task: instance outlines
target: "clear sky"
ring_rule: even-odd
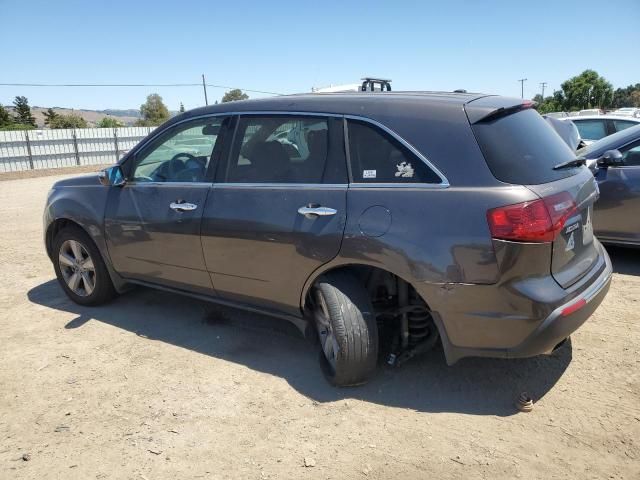
[[[204,72],[208,83],[284,93],[307,92],[314,86],[355,82],[365,75],[391,77],[394,90],[450,90],[457,89],[520,96],[519,78],[526,78],[525,98],[540,92],[540,82],[548,82],[547,93],[559,88],[561,82],[587,68],[595,69],[617,88],[640,82],[640,0],[518,1],[412,1],[386,0],[298,1],[114,0],[0,0],[0,83],[197,83]],[[159,92],[171,110],[177,110],[181,100],[187,109],[205,104],[201,87],[48,88],[0,86],[0,104],[11,104],[15,95],[27,95],[31,105],[82,108],[138,108],[148,93]],[[209,88],[209,102],[221,98],[225,89]]]

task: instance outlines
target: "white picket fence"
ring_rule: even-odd
[[[74,129],[37,130],[0,131],[0,174],[7,172],[39,169],[56,168],[84,165],[115,163],[123,155],[151,132],[156,127],[124,127],[120,128],[96,128]]]

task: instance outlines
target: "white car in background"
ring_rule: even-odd
[[[623,107],[625,108],[620,108],[611,113],[612,115],[628,117],[633,117],[640,118],[640,108],[628,107]]]
[[[570,121],[574,123],[578,129],[581,138],[586,145],[622,130],[640,124],[640,118],[619,116],[615,115],[594,115],[592,116],[577,116],[558,118],[558,120],[565,121]]]
[[[580,110],[577,115],[580,116],[596,116],[603,115],[603,111],[599,109],[587,109],[583,110]]]

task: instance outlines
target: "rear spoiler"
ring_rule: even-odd
[[[464,105],[464,108],[470,123],[474,124],[485,121],[493,120],[499,117],[511,114],[524,109],[532,108],[537,104],[529,100],[525,100],[507,97],[495,96],[485,96],[471,101]]]

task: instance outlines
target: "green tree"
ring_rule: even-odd
[[[593,70],[586,70],[580,74],[564,82],[561,86],[564,99],[564,105],[566,110],[573,110],[595,108],[605,108],[610,106],[613,101],[613,87],[606,79]]]
[[[564,98],[561,91],[555,91],[552,96],[548,96],[543,99],[540,94],[536,95],[533,99],[536,103],[536,108],[540,114],[544,114],[552,112],[563,111]]]
[[[45,118],[44,123],[46,125],[50,125],[50,124],[55,118],[59,116],[52,108],[50,108],[43,114]]]
[[[35,118],[31,114],[30,106],[29,106],[27,97],[22,96],[16,96],[14,101],[16,117],[16,123],[18,123],[35,127],[36,125]]]
[[[141,106],[140,110],[142,119],[135,123],[140,126],[158,126],[170,118],[169,112],[160,95],[155,93],[149,95],[145,103]]]
[[[7,126],[14,123],[12,118],[8,111],[0,104],[0,128]]]
[[[59,129],[82,128],[87,128],[88,125],[85,119],[79,115],[75,114],[59,114],[50,122],[49,126],[53,129]]]
[[[613,99],[612,106],[617,108],[628,107],[640,107],[640,83],[636,83],[635,85],[630,85],[625,88],[619,88],[615,90]]]
[[[249,98],[249,96],[241,90],[239,89],[233,89],[225,93],[221,100],[222,103],[241,100],[245,100]]]
[[[181,113],[185,112],[185,108],[182,102],[180,102],[179,112]]]
[[[125,125],[124,124],[115,118],[111,117],[103,117],[96,125],[96,127],[101,128],[115,128],[122,127]]]

